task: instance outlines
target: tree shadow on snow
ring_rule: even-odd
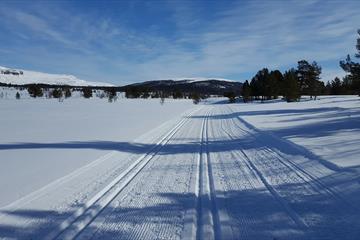
[[[312,223],[312,227],[304,229],[296,225],[287,214],[278,201],[265,189],[258,189],[217,191],[217,195],[224,196],[216,202],[222,202],[230,217],[230,221],[222,222],[222,226],[227,226],[231,228],[235,239],[343,239],[355,239],[360,235],[358,212],[352,209],[342,205],[334,200],[312,196],[303,196],[290,204],[291,208],[304,218]],[[116,206],[111,204],[99,215],[95,224],[90,224],[84,233],[86,239],[92,238],[97,239],[161,239],[182,237],[184,224],[192,218],[185,218],[184,213],[196,212],[196,195],[172,192],[155,192],[150,194],[150,199],[158,199],[155,201],[145,200],[147,196],[137,195],[130,207],[125,207],[120,204]],[[33,224],[26,226],[15,224],[0,224],[0,238],[29,239],[41,239],[58,228],[61,223],[71,215],[73,211],[64,212],[27,209],[29,210],[1,211],[0,214],[5,214],[16,220],[17,218],[35,220]],[[76,205],[74,211],[83,206]],[[286,187],[294,188],[298,188],[294,185]]]

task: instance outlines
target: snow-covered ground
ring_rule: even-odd
[[[24,84],[39,83],[54,85],[59,85],[82,86],[113,86],[112,84],[100,82],[96,82],[86,81],[78,78],[72,75],[62,74],[52,74],[34,71],[25,70],[21,69],[14,69],[0,66],[0,83],[15,84],[20,85]],[[5,74],[3,73],[10,70],[11,74]],[[12,74],[13,71],[16,75]]]
[[[0,101],[0,194],[0,238],[9,239],[194,239],[357,239],[360,234],[360,207],[360,153],[358,148],[360,141],[360,98],[353,96],[321,97],[321,100],[290,103],[275,101],[271,103],[225,104],[212,99],[205,104],[195,105],[185,100],[166,100],[164,105],[160,105],[159,100],[134,100],[120,99],[114,103],[107,103],[105,99],[70,99],[60,102],[53,99],[9,99]]]
[[[300,103],[287,103],[280,101],[269,104],[261,104],[259,108],[259,104],[251,104],[241,105],[241,107],[234,108],[238,115],[258,128],[263,130],[267,130],[280,137],[290,140],[295,143],[306,148],[319,157],[340,167],[350,167],[359,165],[360,153],[359,141],[360,141],[360,97],[338,96],[321,96],[319,101],[305,101]]]

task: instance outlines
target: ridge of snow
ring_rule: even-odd
[[[18,85],[37,83],[55,85],[59,85],[82,86],[113,86],[112,84],[101,82],[96,82],[88,81],[80,79],[73,75],[63,74],[53,74],[33,71],[20,69],[16,69],[0,66],[0,71],[4,71],[8,70],[18,72],[22,71],[23,73],[22,75],[4,74],[0,72],[0,82],[8,84],[20,84]]]

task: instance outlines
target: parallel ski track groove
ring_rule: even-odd
[[[209,151],[208,146],[208,121],[210,113],[209,111],[204,118],[202,124],[201,136],[200,149],[198,161],[198,170],[199,170],[197,174],[198,178],[198,189],[197,195],[198,199],[197,208],[197,224],[196,239],[220,239],[220,224],[217,206],[216,205],[216,196],[213,177]]]
[[[279,194],[271,185],[266,179],[258,168],[252,162],[249,157],[245,152],[244,150],[240,148],[240,151],[245,158],[246,160],[245,164],[251,169],[272,195],[279,203],[285,210],[290,218],[294,221],[296,225],[302,229],[306,229],[308,227],[304,221],[301,218],[289,205]],[[227,130],[223,128],[223,131],[228,135],[230,139],[235,140],[236,140]]]
[[[145,154],[140,157],[126,170],[100,191],[83,206],[76,210],[71,216],[61,223],[59,227],[48,235],[45,239],[75,239],[107,206],[139,173],[169,141],[175,134],[190,118],[198,109],[196,109],[187,116],[182,118],[161,140],[156,143],[154,147]],[[97,202],[100,206],[96,207]],[[104,204],[100,202],[104,200]]]
[[[279,153],[268,148],[265,149],[270,153],[278,155],[276,157],[279,161],[282,164],[289,169],[293,171],[307,184],[308,184],[316,191],[320,194],[322,189],[331,197],[339,201],[339,200],[346,203],[356,210],[359,210],[359,208],[353,204],[348,201],[342,196],[334,190],[331,189],[327,186],[321,181],[314,177],[312,174],[296,165],[293,161],[286,157],[286,158],[280,155]],[[252,135],[255,139],[259,139],[255,136],[255,134],[242,128],[242,127],[238,125],[238,123],[233,120],[232,120],[237,127],[248,134]],[[244,121],[244,120],[237,116],[238,120]],[[231,108],[229,108],[231,112],[232,112]],[[284,158],[286,161],[285,163]]]

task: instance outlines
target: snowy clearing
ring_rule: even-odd
[[[226,104],[215,99],[199,105],[193,105],[191,101],[181,100],[166,100],[165,105],[160,105],[159,100],[131,100],[121,99],[111,104],[99,99],[70,99],[60,103],[55,100],[40,99],[0,100],[0,131],[2,136],[0,140],[0,238],[7,239],[214,239],[356,239],[360,234],[360,167],[360,102],[358,97],[352,96],[324,97],[317,101],[305,101],[298,103],[287,103],[276,101],[270,103]]]

